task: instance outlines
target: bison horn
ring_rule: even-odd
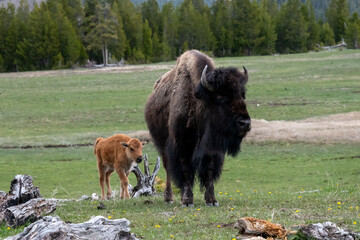
[[[246,81],[248,80],[248,72],[246,68],[245,67],[244,65],[243,67]]]
[[[203,70],[202,73],[201,78],[201,82],[202,86],[210,91],[213,91],[213,87],[209,84],[206,78],[206,73],[208,66],[209,65],[206,65]]]
[[[245,75],[249,75],[248,74],[247,70],[244,65],[243,67]]]

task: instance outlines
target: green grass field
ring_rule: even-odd
[[[349,143],[332,145],[278,142],[254,143],[245,142],[242,146],[242,152],[235,158],[227,157],[221,178],[215,187],[220,208],[206,208],[198,185],[194,188],[195,208],[182,209],[178,193],[174,205],[163,204],[161,193],[156,197],[146,197],[123,201],[116,199],[105,202],[106,210],[96,210],[97,202],[71,202],[58,207],[54,215],[59,215],[64,221],[79,222],[87,221],[91,216],[98,215],[114,218],[126,217],[131,223],[131,231],[141,238],[150,239],[233,239],[237,232],[232,225],[241,217],[253,216],[281,224],[288,228],[314,222],[332,221],[345,228],[360,232],[360,149],[358,145]],[[146,100],[157,78],[168,70],[161,70],[125,73],[100,72],[95,74],[73,72],[60,70],[57,76],[20,77],[10,74],[0,75],[0,191],[9,191],[10,182],[16,174],[28,174],[34,177],[34,181],[44,197],[76,199],[85,194],[100,193],[96,163],[92,147],[44,148],[48,144],[60,144],[71,145],[93,143],[97,136],[107,137],[117,133],[146,129],[143,112]],[[217,66],[246,66],[250,73],[247,96],[248,110],[253,118],[271,120],[292,120],[360,110],[360,51],[345,51],[259,57],[226,58],[215,59]],[[4,225],[0,225],[0,239],[21,232],[23,228],[9,229]],[[145,145],[144,152],[148,154],[153,168],[157,153],[153,145]],[[119,179],[113,173],[112,188],[119,190]],[[165,180],[165,173],[161,167],[158,177]],[[21,146],[37,146],[37,148],[22,149]],[[132,175],[130,182],[135,184],[135,179]]]

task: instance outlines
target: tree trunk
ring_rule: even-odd
[[[148,160],[148,156],[146,154],[143,159],[144,163],[144,175],[140,169],[137,165],[133,168],[132,172],[136,175],[137,181],[137,185],[133,188],[129,188],[130,193],[131,197],[138,197],[142,195],[153,195],[155,194],[155,190],[154,186],[155,178],[160,168],[160,157],[157,157],[157,161],[155,165],[155,167],[152,174],[150,176],[150,172]]]
[[[34,198],[23,204],[18,205],[7,208],[3,213],[4,219],[8,226],[16,227],[24,224],[28,221],[33,222],[39,219],[43,215],[49,214],[56,210],[57,200],[51,199],[38,198]]]
[[[59,240],[76,239],[80,240],[97,239],[108,240],[112,239],[117,240],[138,240],[134,235],[130,233],[130,229],[129,227],[130,223],[126,218],[111,220],[101,216],[92,217],[88,222],[73,224],[64,222],[58,217],[47,216],[25,228],[23,232],[11,237],[6,238],[5,240],[22,240],[55,239]]]

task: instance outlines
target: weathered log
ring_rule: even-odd
[[[10,207],[4,210],[3,214],[4,220],[8,226],[16,227],[24,224],[29,221],[30,222],[34,222],[39,219],[43,215],[51,213],[56,210],[57,200],[53,199],[35,198],[22,204]]]
[[[250,217],[246,217],[238,220],[238,222],[233,226],[239,230],[239,235],[235,238],[238,239],[254,239],[253,237],[273,238],[286,240],[288,235],[290,234],[294,234],[297,232],[287,230],[279,224],[274,224],[268,221],[267,221],[260,219]]]
[[[137,166],[138,165],[134,166],[132,171],[135,175],[137,179],[137,184],[135,187],[131,188],[129,186],[129,190],[131,197],[138,197],[142,195],[154,195],[156,191],[155,190],[154,186],[155,178],[160,168],[160,157],[157,157],[157,161],[155,165],[155,167],[152,174],[150,176],[150,172],[148,160],[148,155],[147,157],[146,153],[143,159],[144,165],[144,173],[142,173],[141,169]]]
[[[320,223],[312,224],[305,226],[301,227],[299,231],[301,236],[305,239],[331,240],[351,240],[360,239],[360,234],[339,228],[335,223],[329,222],[323,222],[325,223]]]
[[[62,240],[69,239],[77,239],[81,240],[96,239],[108,240],[112,239],[121,240],[134,240],[138,239],[134,235],[130,233],[130,229],[129,227],[130,223],[126,218],[111,220],[101,216],[92,217],[88,222],[73,224],[64,222],[58,217],[47,216],[25,228],[23,232],[14,236],[6,238],[5,240],[15,240],[52,239]]]
[[[0,197],[0,212],[2,212],[6,209],[12,206],[18,205],[26,202],[30,200],[30,199],[42,197],[41,196],[39,189],[33,185],[33,180],[31,176],[27,175],[16,175],[14,179],[12,180],[9,193],[4,196]]]

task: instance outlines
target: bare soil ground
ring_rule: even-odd
[[[350,113],[330,115],[329,116],[310,118],[297,121],[271,121],[252,119],[252,129],[245,139],[249,142],[265,142],[269,141],[276,142],[302,142],[326,144],[343,143],[360,143],[360,112],[350,112]],[[129,134],[133,137],[149,141],[150,137],[148,131],[137,131]]]
[[[350,112],[350,113],[330,115],[329,116],[317,117],[296,121],[271,121],[252,119],[252,129],[246,138],[247,141],[256,142],[273,141],[296,142],[325,143],[360,143],[360,112]]]

